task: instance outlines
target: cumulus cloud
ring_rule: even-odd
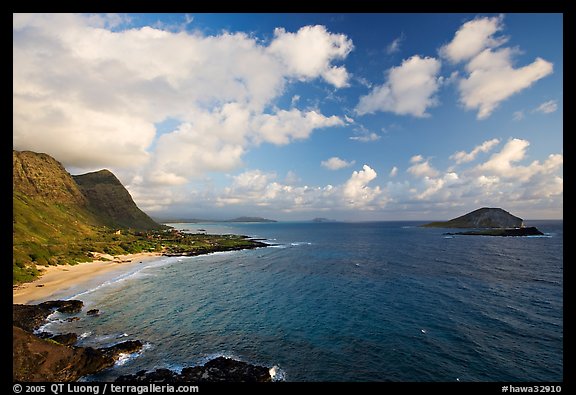
[[[276,181],[276,174],[264,172],[260,170],[252,170],[244,172],[234,177],[231,186],[225,188],[223,192],[213,198],[219,206],[234,206],[253,205],[288,212],[322,211],[350,207],[361,210],[370,210],[385,204],[376,200],[382,191],[379,186],[373,187],[367,185],[377,177],[376,172],[366,164],[362,170],[353,172],[348,180],[341,185],[309,186],[305,185],[301,186]]]
[[[558,107],[557,104],[558,103],[554,100],[550,100],[543,103],[533,110],[535,112],[540,112],[546,114],[552,113],[556,111]]]
[[[428,175],[424,176],[422,183],[425,186],[421,192],[417,192],[414,196],[417,200],[426,200],[439,193],[444,187],[454,183],[458,182],[459,178],[457,173],[453,172],[449,172],[445,174],[440,178],[434,178],[438,175],[437,171],[434,176]],[[448,199],[448,196],[443,197]]]
[[[354,171],[343,187],[343,194],[348,204],[354,207],[362,207],[367,205],[373,201],[381,192],[379,185],[375,187],[370,187],[367,185],[377,177],[377,173],[369,165],[364,165],[362,170],[358,171]]]
[[[503,16],[488,18],[477,18],[462,25],[450,43],[440,48],[439,54],[453,63],[468,62],[465,66],[468,76],[460,79],[458,86],[461,104],[467,109],[478,110],[477,117],[480,120],[488,118],[501,102],[513,95],[527,88],[537,81],[553,72],[553,64],[539,57],[526,66],[513,68],[513,56],[520,50],[511,48],[497,48],[507,42],[508,37],[495,37],[496,33],[503,30]]]
[[[352,166],[355,162],[356,161],[346,161],[337,157],[332,157],[327,160],[321,162],[321,165],[326,168],[330,170],[337,170],[348,167]]]
[[[361,97],[355,111],[360,115],[381,111],[392,112],[399,115],[411,115],[417,117],[425,117],[429,115],[425,110],[437,104],[437,100],[434,96],[439,87],[439,79],[437,75],[440,69],[440,61],[434,58],[428,57],[423,58],[416,55],[403,61],[401,65],[390,69],[388,73],[388,79],[384,84],[374,87],[368,95]]]
[[[515,164],[525,159],[530,141],[515,138],[508,141],[502,149],[502,150],[494,154],[485,162],[477,166],[474,171],[494,175],[502,179],[514,179],[523,182],[527,182],[533,177],[538,174],[550,174],[560,169],[563,164],[563,154],[552,154],[542,163],[535,161],[526,166]]]
[[[413,165],[407,169],[407,172],[411,174],[416,177],[435,177],[440,173],[430,165],[428,160],[424,161],[421,155],[411,157],[411,162]]]
[[[494,139],[485,141],[480,145],[475,147],[472,151],[468,153],[464,151],[459,151],[450,156],[450,159],[454,159],[457,164],[473,161],[480,152],[487,152],[490,150],[500,142],[499,139]]]
[[[469,60],[486,48],[495,48],[505,43],[509,39],[506,37],[494,37],[494,35],[503,29],[503,15],[495,17],[487,18],[476,18],[463,24],[457,32],[451,42],[441,47],[439,52],[443,57],[448,59],[453,63],[457,63]]]
[[[469,62],[467,69],[470,75],[466,78],[461,80],[459,84],[460,99],[465,108],[478,110],[477,119],[487,119],[500,103],[515,94],[527,88],[540,79],[552,73],[553,69],[552,63],[539,58],[529,65],[517,68],[512,67],[512,55],[514,51],[509,48],[504,48],[497,51],[486,49]]]
[[[302,179],[292,176],[279,180],[276,172],[260,170],[248,170],[232,177],[229,186],[218,188],[208,183],[193,189],[185,189],[187,185],[176,185],[169,189],[147,188],[136,179],[128,187],[134,197],[144,202],[143,207],[147,210],[162,210],[167,206],[190,207],[189,202],[194,201],[194,208],[199,210],[216,206],[224,210],[252,210],[257,207],[260,213],[312,213],[353,209],[357,211],[386,210],[391,213],[397,210],[420,212],[424,210],[442,210],[455,206],[471,210],[487,203],[514,211],[526,206],[527,202],[533,205],[552,208],[562,207],[563,181],[562,174],[563,154],[550,154],[544,161],[530,160],[528,150],[529,142],[521,139],[510,139],[501,149],[479,164],[463,161],[457,172],[449,167],[445,169],[433,168],[427,159],[420,154],[407,159],[412,164],[408,172],[413,178],[378,184],[376,171],[367,165],[351,173],[348,179],[337,185],[304,185]],[[489,146],[486,141],[478,144],[472,151],[485,152],[476,148]],[[398,177],[398,169],[395,165],[390,172],[390,177]]]
[[[323,115],[320,111],[283,110],[270,106],[293,80],[308,81],[319,78],[336,87],[348,85],[348,74],[344,67],[332,63],[346,57],[353,47],[351,40],[343,34],[329,33],[324,26],[306,26],[293,33],[278,28],[269,44],[241,32],[211,35],[157,27],[122,28],[123,19],[115,15],[35,14],[13,14],[13,136],[15,149],[29,149],[52,154],[68,166],[83,168],[99,166],[145,168],[144,179],[156,184],[177,185],[210,171],[229,171],[242,163],[242,157],[249,147],[260,143],[287,144],[294,140],[307,138],[315,129],[345,124],[339,117]],[[174,130],[158,136],[155,125],[167,119],[177,120],[181,124]],[[295,97],[292,106],[298,104]]]
[[[254,140],[258,142],[262,141],[280,145],[287,144],[293,140],[308,138],[314,129],[344,125],[343,120],[336,116],[327,117],[313,110],[305,112],[295,109],[288,110],[281,110],[274,114],[262,114],[255,116],[252,122],[254,134]]]
[[[268,48],[268,52],[278,56],[290,74],[302,80],[314,78],[321,75],[324,80],[338,88],[348,86],[348,74],[345,68],[331,65],[331,61],[338,59],[344,59],[353,48],[352,41],[343,34],[333,34],[328,32],[324,26],[317,25],[301,27],[296,33],[287,32],[282,28],[276,28],[274,32],[274,39]]]

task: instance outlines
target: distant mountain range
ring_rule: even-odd
[[[163,223],[274,223],[278,221],[259,217],[253,217],[243,216],[235,218],[224,220],[200,219],[194,218],[188,219],[184,218],[174,219],[157,219],[158,222]]]

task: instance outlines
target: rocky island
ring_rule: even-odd
[[[420,226],[422,227],[445,228],[464,228],[473,230],[463,232],[445,233],[447,235],[469,235],[492,236],[525,236],[542,235],[544,234],[535,227],[525,227],[522,218],[517,217],[500,208],[494,208],[484,207],[448,221],[441,221],[428,223]]]

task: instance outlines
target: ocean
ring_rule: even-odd
[[[114,367],[85,379],[89,381],[111,381],[120,375],[161,368],[177,370],[202,363],[221,355],[269,367],[276,366],[276,380],[318,382],[453,382],[458,381],[563,382],[563,221],[526,221],[526,225],[538,227],[546,235],[535,237],[446,236],[447,229],[418,228],[422,222],[309,223],[299,222],[216,224],[170,224],[194,233],[203,228],[209,233],[244,234],[274,245],[265,248],[188,257],[165,257],[131,266],[130,270],[114,273],[87,291],[69,290],[65,297],[83,300],[86,306],[79,321],[69,322],[56,312],[45,330],[80,333],[79,346],[105,347],[124,340],[139,339],[146,344],[141,352],[121,359]],[[102,311],[99,317],[87,317],[85,311],[94,307]]]

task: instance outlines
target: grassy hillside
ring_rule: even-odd
[[[13,284],[31,281],[39,275],[38,269],[48,265],[69,264],[93,260],[96,253],[119,255],[142,252],[162,251],[170,255],[195,255],[210,252],[262,247],[266,245],[241,236],[223,235],[197,235],[183,234],[155,222],[137,207],[128,192],[116,177],[107,170],[72,177],[58,161],[46,154],[13,151]]]

